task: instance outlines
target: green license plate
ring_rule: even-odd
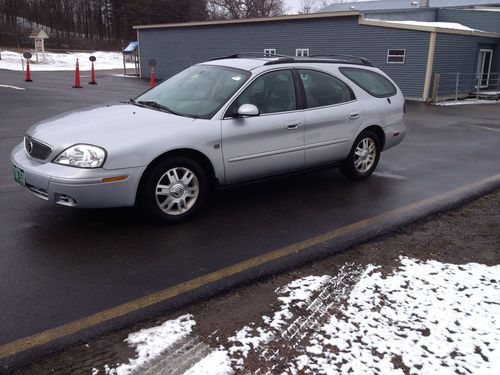
[[[25,185],[25,180],[24,171],[14,166],[13,170],[14,178],[15,182],[23,186]]]

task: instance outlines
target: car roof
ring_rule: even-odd
[[[269,59],[245,58],[229,58],[223,59],[212,60],[204,62],[199,65],[214,65],[234,68],[241,69],[249,71],[262,66],[268,61],[270,61]]]
[[[349,55],[326,55],[306,57],[294,57],[290,56],[273,54],[273,55],[251,52],[245,52],[213,59],[200,64],[211,65],[215,65],[235,68],[249,71],[266,65],[313,63],[346,64],[360,65],[364,66],[373,67],[375,66],[368,60],[362,57]]]

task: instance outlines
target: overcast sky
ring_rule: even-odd
[[[290,13],[295,13],[300,9],[301,5],[301,0],[285,0],[286,5],[290,8]],[[350,0],[350,2],[365,1],[375,1],[373,0]]]
[[[292,13],[293,13],[297,12],[300,8],[301,0],[285,0],[285,2],[287,5],[292,11]]]

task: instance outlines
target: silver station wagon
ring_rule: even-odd
[[[168,222],[180,221],[190,217],[199,209],[213,185],[225,185],[322,166],[337,166],[347,178],[360,180],[369,177],[377,166],[381,152],[399,144],[405,136],[403,94],[390,78],[363,58],[342,55],[302,58],[275,55],[237,54],[191,66],[128,102],[120,102],[67,113],[36,124],[28,130],[23,143],[14,148],[11,155],[15,180],[36,196],[50,202],[71,207],[96,208],[138,205],[153,217]]]

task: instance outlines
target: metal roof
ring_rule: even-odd
[[[138,42],[134,41],[136,42],[130,42],[128,46],[127,47],[123,49],[123,53],[131,53],[135,51],[138,47],[139,46]]]
[[[420,4],[420,0],[378,0],[376,1],[364,1],[340,3],[330,5],[320,10],[319,12],[330,12],[353,11],[357,10],[361,11],[407,9],[425,9],[411,4],[416,3]],[[459,8],[477,6],[488,6],[495,5],[500,6],[500,0],[429,0],[429,8]]]

